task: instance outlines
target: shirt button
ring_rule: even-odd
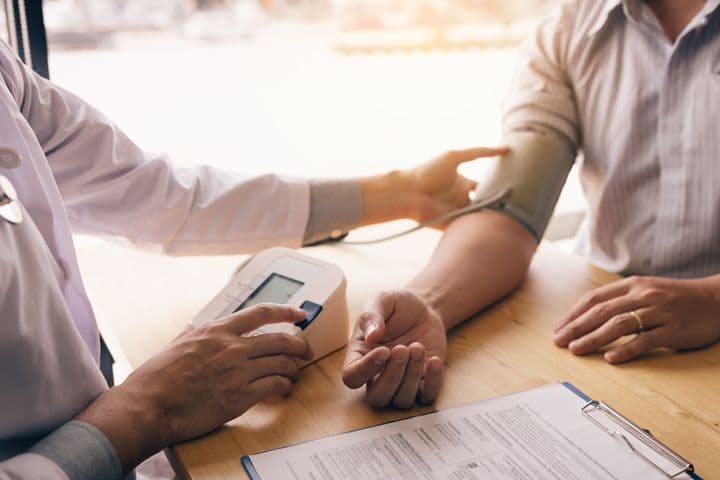
[[[11,148],[4,147],[0,147],[0,168],[11,169],[17,168],[21,162],[21,157],[19,153],[15,150]]]

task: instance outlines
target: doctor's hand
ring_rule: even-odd
[[[658,348],[685,349],[699,348],[711,344],[720,338],[720,275],[689,280],[658,277],[630,277],[593,290],[580,300],[556,326],[555,343],[577,355],[589,354],[600,350],[624,336],[636,334],[630,341],[612,347],[604,353],[605,360],[611,363],[623,363]]]
[[[162,351],[138,368],[120,385],[106,392],[76,418],[98,427],[113,443],[124,467],[129,469],[151,454],[169,445],[207,433],[241,414],[257,403],[271,396],[290,394],[294,381],[300,374],[299,361],[311,359],[312,353],[306,341],[298,336],[281,333],[272,333],[249,337],[242,336],[265,324],[283,322],[293,323],[305,318],[305,311],[282,305],[259,305],[199,327],[189,327]]]
[[[370,300],[358,320],[347,350],[347,354],[343,370],[343,382],[352,389],[366,385],[366,399],[371,406],[378,408],[391,404],[399,408],[409,408],[417,402],[428,405],[435,400],[440,388],[447,351],[447,345],[445,327],[438,315],[426,305],[424,301],[409,290],[394,290],[380,293]]]
[[[477,186],[475,182],[459,174],[456,169],[462,164],[482,157],[494,157],[509,152],[508,147],[488,148],[479,147],[462,150],[450,151],[414,168],[395,171],[383,175],[361,179],[360,183],[363,194],[363,218],[362,223],[366,225],[404,218],[408,218],[422,222],[469,204],[468,194]]]

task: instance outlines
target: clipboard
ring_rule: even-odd
[[[583,415],[609,435],[620,439],[625,443],[629,450],[641,458],[660,473],[664,474],[669,479],[673,479],[685,473],[695,480],[703,480],[695,473],[693,464],[653,436],[649,430],[640,427],[604,402],[592,399],[569,382],[561,382],[571,391],[587,402],[580,408]],[[638,442],[676,468],[671,469],[659,464],[657,460],[652,459],[638,447]],[[602,422],[598,419],[599,414],[610,422]],[[614,427],[609,427],[607,423],[609,423]]]
[[[703,480],[695,471],[693,464],[652,435],[650,431],[642,428],[602,401],[592,399],[574,385],[568,382],[559,383],[585,402],[580,407],[581,414],[601,430],[621,442],[634,454],[667,479],[671,480],[685,474],[694,480]],[[250,480],[268,480],[260,475],[256,468],[250,455],[245,455],[240,460]],[[387,422],[325,437],[330,438],[382,426],[388,425],[438,413],[443,410],[439,410],[407,418]],[[317,439],[277,448],[255,454],[268,453],[319,440]]]

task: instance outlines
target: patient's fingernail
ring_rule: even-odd
[[[413,360],[420,360],[424,354],[424,350],[419,348],[415,348],[417,349],[411,349],[410,351],[410,355]]]
[[[409,354],[409,352],[407,348],[396,348],[398,349],[394,349],[392,353],[393,359],[395,361],[398,363],[403,363],[407,362]]]
[[[388,349],[382,349],[375,357],[375,363],[378,365],[384,365],[389,360],[391,353]]]
[[[438,361],[432,361],[434,362],[430,362],[427,369],[433,373],[438,373],[441,371],[442,367],[442,362]]]

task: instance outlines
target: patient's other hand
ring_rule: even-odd
[[[391,404],[399,408],[410,408],[416,402],[427,404],[434,402],[440,388],[447,351],[447,345],[445,328],[439,316],[424,303],[422,299],[409,290],[394,290],[380,293],[370,299],[358,320],[349,345],[343,371],[343,381],[349,387],[355,389],[365,384],[367,388],[366,396],[368,403],[374,407],[381,407]]]
[[[666,347],[678,350],[700,348],[720,340],[720,275],[706,277],[689,279],[637,276],[629,277],[598,288],[588,293],[556,326],[555,343],[577,355],[583,355],[603,350],[605,360],[614,364],[627,362],[658,348]],[[619,345],[609,346],[619,339],[629,335],[636,335],[632,340]]]

